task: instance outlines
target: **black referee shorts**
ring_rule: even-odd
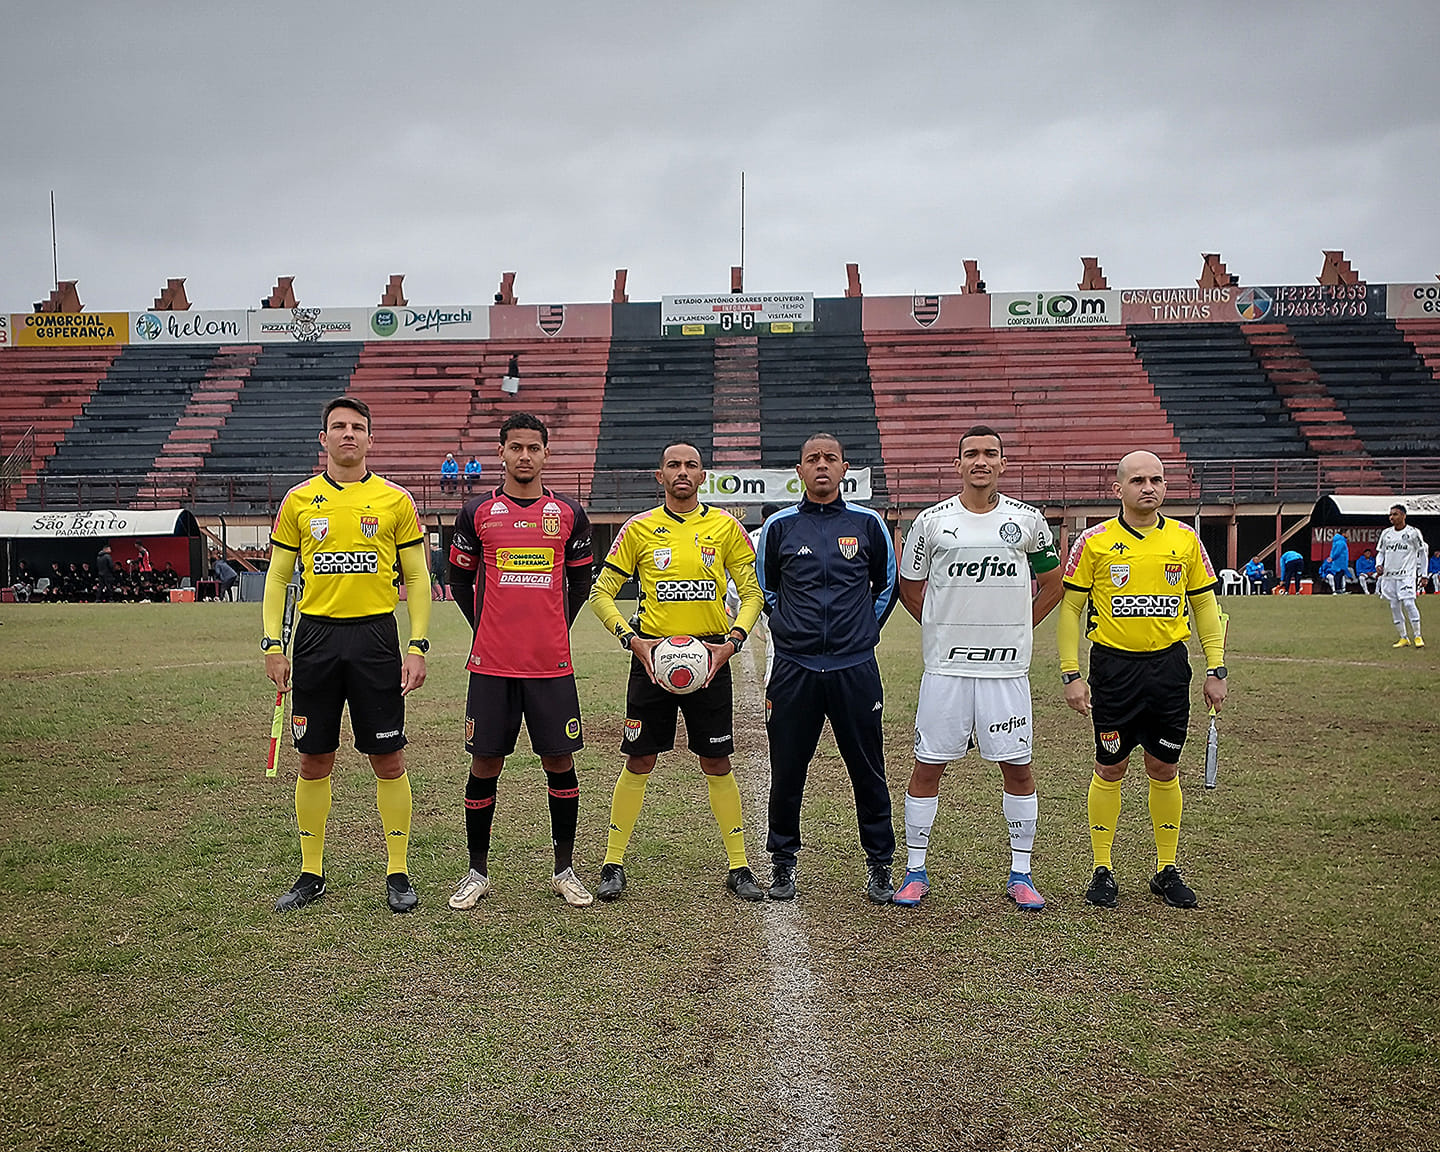
[[[1191,668],[1186,643],[1178,642],[1168,648],[1152,653],[1130,653],[1096,644],[1091,647],[1089,680],[1097,762],[1111,766],[1125,761],[1137,744],[1156,759],[1169,764],[1178,762],[1185,741],[1189,719]]]
[[[722,667],[708,686],[688,695],[676,695],[653,683],[638,658],[633,656],[627,685],[626,718],[620,749],[628,756],[646,756],[670,751],[675,745],[678,712],[684,714],[689,749],[699,756],[719,758],[734,752],[733,727],[733,684],[729,662]]]
[[[297,752],[317,756],[338,750],[342,711],[348,702],[356,751],[369,755],[387,754],[404,748],[407,742],[404,730],[405,709],[400,684],[402,661],[394,614],[347,619],[313,617],[302,614],[295,629],[292,672],[292,733]]]

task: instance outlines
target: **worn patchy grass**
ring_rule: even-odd
[[[807,788],[800,899],[794,912],[738,905],[721,891],[725,860],[692,757],[662,758],[627,863],[631,885],[617,905],[570,911],[548,892],[548,822],[539,763],[518,753],[502,778],[492,863],[498,891],[470,915],[451,914],[444,900],[466,867],[461,809],[464,623],[452,606],[438,609],[429,682],[411,702],[409,759],[417,805],[410,866],[424,903],[412,917],[393,917],[383,906],[383,849],[368,766],[342,752],[326,849],[331,892],[317,907],[283,919],[269,909],[297,871],[291,779],[262,776],[270,712],[254,605],[16,606],[0,607],[0,1018],[0,1148],[770,1148],[1431,1148],[1440,1088],[1435,914],[1427,901],[1436,867],[1439,647],[1394,653],[1387,609],[1374,598],[1231,599],[1230,683],[1219,790],[1199,788],[1204,726],[1193,718],[1180,862],[1203,900],[1197,914],[1164,909],[1144,888],[1154,858],[1141,773],[1127,782],[1116,859],[1123,905],[1113,914],[1084,907],[1089,728],[1060,701],[1051,621],[1041,628],[1033,677],[1042,820],[1034,873],[1051,906],[1040,917],[1016,914],[1002,896],[1008,862],[996,770],[971,758],[947,773],[931,856],[932,895],[918,911],[867,905],[848,783],[827,736]],[[799,1110],[776,1107],[774,1083],[798,1062],[775,1046],[776,1008],[767,925],[793,914],[807,939],[817,1048],[839,1112],[837,1128],[816,1133]],[[601,859],[622,716],[624,657],[586,614],[574,630],[588,747],[577,759],[583,797],[577,865],[592,885]],[[918,667],[916,628],[895,618],[881,651],[897,825],[908,770]],[[752,859],[763,881],[763,732],[751,721],[737,735]]]

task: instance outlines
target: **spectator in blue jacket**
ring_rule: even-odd
[[[889,903],[894,894],[891,872],[895,843],[889,788],[885,778],[882,723],[883,693],[875,651],[881,629],[895,605],[897,566],[891,535],[878,513],[840,497],[848,466],[840,440],[828,433],[816,433],[803,444],[797,471],[805,490],[801,502],[769,517],[761,531],[757,565],[775,658],[767,689],[767,727],[771,772],[767,848],[773,864],[771,899],[794,899],[804,783],[825,721],[829,720],[854,790],[860,841],[867,860],[867,895],[874,903]]]
[[[1349,554],[1348,541],[1341,531],[1337,529],[1333,538],[1329,561],[1329,573],[1332,590],[1337,594],[1345,593],[1349,564]]]
[[[440,489],[442,493],[449,492],[453,493],[458,491],[459,475],[459,466],[452,453],[448,453],[440,468]]]
[[[1257,559],[1253,558],[1245,565],[1244,574],[1249,594],[1262,594],[1264,590],[1266,571],[1263,564]]]
[[[472,454],[464,467],[465,489],[467,496],[473,492],[474,485],[479,481],[482,471],[482,465],[478,458]]]

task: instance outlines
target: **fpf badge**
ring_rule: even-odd
[[[838,544],[842,555],[847,559],[854,559],[858,554],[858,538],[851,536],[847,536],[838,538]]]

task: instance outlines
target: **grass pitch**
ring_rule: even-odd
[[[948,771],[929,862],[934,892],[917,911],[867,905],[848,782],[827,735],[807,786],[800,898],[794,907],[740,905],[723,893],[724,857],[693,756],[662,757],[627,862],[631,886],[618,904],[571,911],[548,892],[549,849],[543,773],[528,752],[513,757],[501,781],[491,866],[498,890],[471,914],[451,914],[444,901],[466,869],[461,802],[465,627],[453,605],[438,608],[429,679],[410,707],[410,766],[416,802],[410,870],[423,899],[418,913],[396,918],[383,906],[384,851],[368,766],[342,751],[327,841],[328,896],[315,907],[281,918],[269,909],[299,870],[293,826],[293,751],[279,781],[262,776],[270,713],[255,605],[9,606],[0,607],[0,894],[1,1148],[706,1149],[1434,1148],[1440,1080],[1435,911],[1440,620],[1433,648],[1396,652],[1386,607],[1375,598],[1233,598],[1219,790],[1200,788],[1204,726],[1197,706],[1181,771],[1187,795],[1180,861],[1203,904],[1194,914],[1164,908],[1146,891],[1154,853],[1139,761],[1127,781],[1116,858],[1123,902],[1116,913],[1085,908],[1090,730],[1060,699],[1052,619],[1041,628],[1033,677],[1041,821],[1033,874],[1051,904],[1039,917],[1014,912],[1002,895],[1008,861],[997,770],[971,757]],[[593,887],[601,859],[623,715],[624,656],[586,613],[574,630],[588,748],[577,758],[583,796],[576,867]],[[881,647],[891,779],[899,827],[919,672],[916,628],[898,612]],[[737,668],[737,755],[752,862],[764,882],[765,743],[750,651]]]

